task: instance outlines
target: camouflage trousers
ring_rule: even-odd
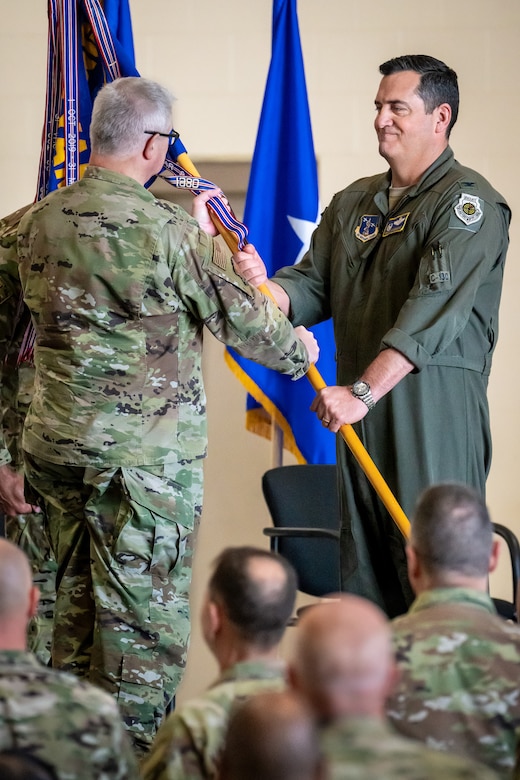
[[[30,513],[21,515],[5,516],[5,535],[7,539],[24,551],[30,562],[33,573],[33,584],[40,590],[40,596],[37,615],[30,621],[28,632],[28,647],[44,665],[48,665],[50,661],[55,599],[56,599],[55,582],[57,566],[50,551],[50,545],[47,535],[45,518],[43,513]]]
[[[202,508],[202,460],[147,467],[112,467],[103,470],[54,464],[26,454],[26,477],[45,511],[50,542],[57,563],[56,596],[52,650],[52,666],[68,670],[111,692],[116,697],[124,721],[139,755],[143,754],[149,747],[180,682],[185,668],[190,632],[189,596],[193,551]]]

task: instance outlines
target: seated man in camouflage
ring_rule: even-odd
[[[296,576],[291,566],[281,557],[267,551],[250,547],[238,547],[225,549],[218,558],[210,580],[201,616],[204,638],[220,667],[220,676],[205,694],[184,704],[169,715],[159,730],[150,753],[142,768],[145,780],[187,780],[216,777],[225,733],[232,708],[237,702],[259,692],[282,690],[285,686],[284,669],[278,657],[278,646],[294,606],[296,594]]]
[[[385,614],[374,604],[358,596],[343,594],[335,600],[309,608],[301,618],[292,659],[288,671],[290,683],[308,702],[323,726],[322,747],[331,780],[343,778],[362,778],[366,780],[426,780],[437,778],[444,780],[488,780],[498,777],[492,770],[469,759],[432,750],[419,742],[395,733],[386,719],[384,711],[385,700],[395,682],[396,672],[392,648],[390,624]]]
[[[267,692],[256,694],[236,708],[230,719],[223,750],[219,780],[243,780],[247,778],[266,780],[325,780],[326,775],[319,742],[319,735],[314,715],[303,699],[290,690],[278,692]]]
[[[387,713],[395,728],[405,735],[424,741],[437,749],[471,756],[499,770],[503,777],[509,777],[514,762],[515,746],[520,725],[520,699],[518,688],[520,661],[520,628],[498,616],[488,593],[488,574],[495,568],[498,557],[498,541],[493,541],[493,528],[484,500],[469,486],[452,483],[444,483],[430,487],[420,496],[413,515],[411,536],[407,545],[408,573],[416,598],[407,614],[394,620],[392,626],[400,680],[387,705]]]
[[[32,583],[32,573],[26,556],[20,549],[5,539],[0,539],[0,750],[17,749],[33,756],[53,771],[59,780],[138,780],[138,771],[135,759],[115,701],[110,695],[72,675],[41,665],[33,654],[26,651],[27,624],[37,608],[38,592]],[[7,771],[0,776],[7,777]]]

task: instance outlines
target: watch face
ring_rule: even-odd
[[[355,382],[352,388],[354,393],[357,395],[362,395],[370,391],[369,384],[364,381],[360,380]]]

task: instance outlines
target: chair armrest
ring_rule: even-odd
[[[513,586],[513,601],[515,601],[518,586],[520,579],[520,545],[517,537],[510,529],[503,525],[498,523],[493,523],[493,528],[494,532],[505,540],[511,559]]]
[[[340,539],[340,531],[331,529],[313,528],[287,527],[277,527],[273,528],[269,527],[263,529],[263,534],[271,538],[286,538],[293,537],[297,538],[310,537],[315,537],[330,538],[338,540]]]

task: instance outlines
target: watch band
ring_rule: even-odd
[[[370,411],[376,404],[371,392],[370,385],[364,380],[356,380],[351,387],[351,391],[354,396],[365,403]]]

